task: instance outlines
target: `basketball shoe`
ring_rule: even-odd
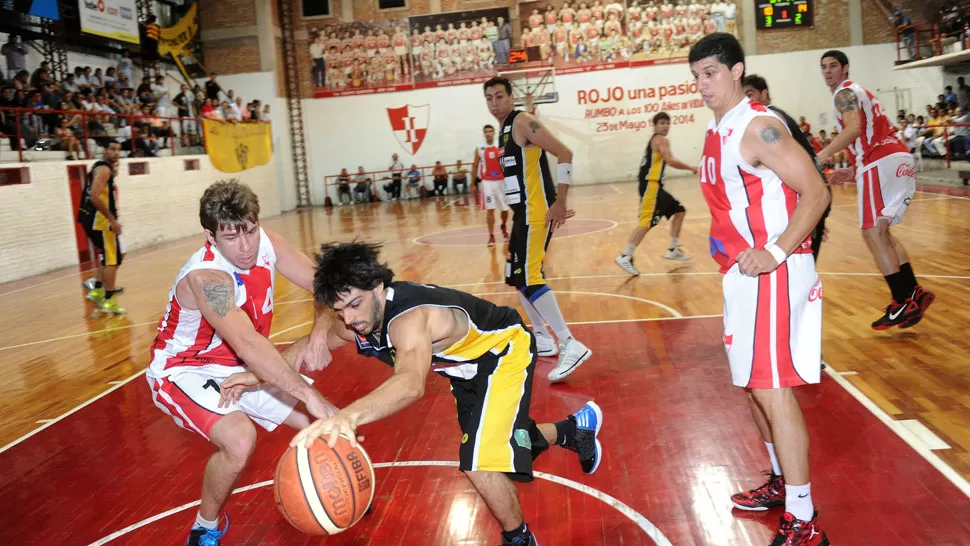
[[[592,355],[592,351],[576,339],[571,338],[559,344],[559,350],[560,353],[558,363],[549,373],[547,377],[550,381],[560,381],[573,372]]]
[[[197,527],[192,529],[187,540],[186,546],[219,546],[221,537],[225,534],[229,526],[229,520],[227,515],[225,517],[226,521],[224,526],[221,530],[215,529],[208,529],[201,527]]]
[[[737,508],[741,510],[754,511],[764,511],[779,506],[784,506],[785,502],[785,486],[784,477],[771,473],[768,482],[756,488],[746,492],[737,493],[731,497],[732,504]]]
[[[530,532],[526,535],[522,535],[517,537],[511,541],[505,541],[503,538],[502,546],[540,546],[536,539],[534,535]]]
[[[537,355],[544,357],[551,357],[559,354],[559,347],[553,338],[546,332],[537,332],[535,333],[537,349]]]
[[[615,263],[628,273],[634,276],[639,276],[640,274],[639,270],[633,265],[633,256],[621,255],[615,259]]]
[[[601,461],[602,447],[598,437],[603,421],[602,409],[593,401],[589,401],[578,411],[568,418],[576,423],[576,432],[572,442],[564,447],[577,453],[584,473],[591,474],[596,471]]]
[[[100,309],[105,312],[117,314],[123,314],[127,312],[127,309],[120,306],[117,302],[114,295],[109,298],[103,298],[100,303]]]
[[[887,308],[884,315],[871,324],[871,327],[876,330],[886,330],[895,326],[904,325],[908,327],[915,325],[922,317],[922,311],[920,305],[910,297],[905,302],[899,303],[894,300]]]
[[[781,518],[778,532],[770,546],[829,546],[830,542],[824,532],[820,530],[818,523],[819,514],[816,509],[811,521],[798,520],[793,514],[786,512]]]
[[[935,294],[917,285],[910,298],[912,301],[916,302],[920,310],[919,315],[900,325],[900,328],[908,328],[917,324],[922,318],[928,308],[935,300]]]
[[[82,284],[86,291],[91,291],[97,288],[97,279],[93,277],[85,280]],[[119,293],[124,291],[124,287],[116,287],[115,292]]]
[[[692,258],[684,252],[680,247],[674,247],[667,250],[664,256],[665,259],[670,260],[683,261],[687,261]]]
[[[490,234],[489,237],[487,244],[488,247],[492,247],[496,244],[496,240],[494,234]]]
[[[92,288],[85,297],[99,307],[103,304],[105,297],[105,290],[102,288]]]

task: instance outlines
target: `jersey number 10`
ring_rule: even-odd
[[[700,179],[701,183],[709,183],[715,186],[718,178],[717,173],[717,167],[715,158],[713,157],[702,156],[701,164],[699,169]]]

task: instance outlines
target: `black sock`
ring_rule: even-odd
[[[527,537],[529,536],[530,532],[527,525],[523,522],[519,527],[511,531],[503,531],[502,533],[503,543],[512,543],[516,538],[524,536]]]
[[[917,285],[918,287],[918,282],[915,277],[915,275],[909,262],[900,264],[900,273],[904,276],[907,281],[907,284],[911,284],[914,290]],[[911,290],[910,294],[913,292]]]
[[[557,445],[565,447],[570,445],[574,440],[576,433],[576,420],[570,416],[570,418],[554,423],[557,435],[556,442]]]
[[[110,299],[116,292],[115,290],[105,290],[105,299]]]
[[[892,293],[893,299],[898,303],[903,303],[910,297],[913,287],[910,287],[902,272],[899,272],[884,276],[888,284]]]
[[[95,284],[95,288],[98,289],[103,288],[103,283],[99,281],[96,281]]]

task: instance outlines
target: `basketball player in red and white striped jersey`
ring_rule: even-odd
[[[281,355],[268,339],[273,316],[274,275],[277,269],[290,281],[304,289],[313,290],[313,262],[279,236],[260,227],[258,198],[250,188],[236,181],[220,181],[209,187],[201,198],[200,211],[206,242],[182,267],[170,292],[168,306],[153,344],[147,378],[155,405],[173,418],[178,425],[208,439],[217,449],[209,460],[204,473],[200,508],[187,544],[216,544],[229,523],[219,532],[217,523],[224,505],[255,446],[256,432],[254,422],[271,432],[281,423],[300,430],[310,424],[310,416],[321,419],[335,414],[337,410],[297,372],[305,364],[310,371],[324,368],[330,361],[327,334],[331,320],[317,320],[310,336],[299,341]],[[228,397],[235,384],[257,385],[260,379],[266,383]]]
[[[489,236],[487,246],[494,246],[495,242],[494,230],[495,216],[495,208],[501,210],[501,231],[505,242],[508,243],[508,234],[506,226],[510,209],[505,193],[503,170],[500,161],[499,147],[495,138],[495,128],[491,125],[485,125],[483,130],[485,142],[475,149],[472,173],[472,191],[477,194],[479,190],[479,182],[481,182],[483,205],[486,211],[486,223]]]
[[[752,414],[761,432],[772,461],[772,476],[768,483],[756,489],[731,497],[735,508],[755,511],[785,505],[785,511],[772,546],[829,546],[828,538],[820,529],[810,490],[807,428],[792,387],[820,382],[822,291],[811,252],[810,235],[831,200],[814,162],[792,137],[782,120],[763,105],[746,98],[742,85],[745,69],[744,52],[735,35],[717,32],[701,39],[689,52],[690,68],[705,103],[715,114],[708,126],[700,168],[701,188],[712,215],[710,234],[711,253],[724,275],[724,341],[734,385],[747,389]]]
[[[916,191],[916,167],[908,148],[896,135],[894,127],[877,98],[869,91],[849,80],[849,61],[843,52],[834,49],[823,54],[821,61],[823,76],[833,95],[836,120],[841,133],[819,153],[819,161],[824,164],[846,147],[854,163],[859,205],[860,224],[864,239],[891,291],[893,299],[884,315],[871,324],[874,329],[883,330],[898,326],[908,328],[918,323],[936,296],[918,285],[906,249],[889,231],[890,227],[900,223]]]

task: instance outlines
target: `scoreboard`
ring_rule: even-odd
[[[797,27],[813,27],[813,11],[812,0],[755,0],[756,8],[756,29],[767,29]]]

